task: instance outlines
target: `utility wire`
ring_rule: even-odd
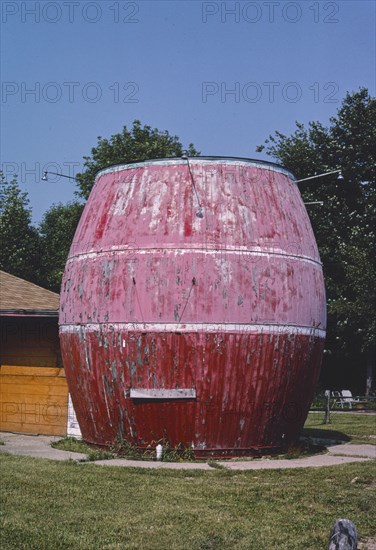
[[[195,183],[194,178],[192,173],[188,155],[185,152],[182,156],[183,159],[187,160],[187,163],[190,176],[192,184],[192,186],[194,190],[198,204],[198,209],[196,213],[196,217],[202,218],[204,217],[203,212],[202,206],[200,200]]]
[[[145,324],[145,322],[141,306],[137,289],[135,277],[132,277],[132,281],[135,289],[136,298],[139,308],[141,316],[141,319],[144,326]]]
[[[188,296],[185,303],[184,307],[181,314],[179,318],[179,323],[181,323],[181,320],[185,311],[190,298],[193,287],[196,285],[196,279],[197,278],[193,277],[192,282],[192,284],[189,291]]]

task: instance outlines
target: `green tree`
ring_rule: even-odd
[[[78,194],[86,200],[94,184],[95,176],[98,171],[111,165],[162,158],[173,157],[180,157],[183,151],[183,147],[177,136],[172,136],[166,131],[160,131],[151,127],[146,125],[142,126],[140,120],[135,120],[131,129],[129,131],[125,125],[122,132],[114,135],[109,139],[98,137],[98,145],[91,150],[91,156],[85,156],[84,159],[85,172],[76,175],[79,183],[79,189]],[[198,153],[192,143],[187,149],[189,156],[196,156]]]
[[[345,363],[352,365],[353,374],[362,362],[368,364],[366,392],[371,390],[371,372],[376,340],[376,310],[375,306],[376,290],[375,234],[376,220],[376,99],[370,96],[367,89],[362,88],[357,92],[347,94],[335,117],[331,118],[327,127],[318,122],[309,122],[307,129],[302,123],[296,123],[297,130],[290,136],[277,132],[257,148],[258,152],[265,151],[294,173],[298,179],[342,168],[344,180],[339,182],[335,176],[325,176],[300,184],[304,201],[324,201],[324,205],[308,207],[323,263],[326,283],[328,306],[328,325],[326,371],[334,364],[338,365],[336,376]],[[358,390],[362,391],[359,382],[355,383]]]
[[[52,291],[59,292],[62,278],[68,254],[84,205],[78,202],[71,202],[66,204],[59,203],[52,206],[44,215],[42,222],[40,223],[39,230],[41,241],[41,283]]]
[[[40,244],[38,232],[31,224],[31,210],[29,206],[29,200],[26,192],[22,192],[15,177],[9,183],[1,172],[0,174],[0,229],[1,239],[0,262],[0,269],[14,275],[35,283],[39,283],[39,269],[40,263],[39,244]]]

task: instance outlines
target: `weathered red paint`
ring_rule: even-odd
[[[187,160],[171,159],[115,167],[100,172],[76,232],[64,275],[61,297],[60,326],[61,347],[68,383],[84,439],[100,445],[112,444],[119,436],[138,446],[154,445],[160,439],[193,447],[197,453],[212,452],[234,453],[276,447],[296,436],[305,420],[319,372],[325,333],[325,295],[321,264],[310,222],[298,190],[291,175],[276,165],[241,159],[200,158],[189,160],[193,183]],[[174,389],[195,389],[197,397],[188,399],[136,400],[129,395],[132,389]],[[204,217],[196,217],[200,201]]]

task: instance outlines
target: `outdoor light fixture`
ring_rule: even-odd
[[[295,183],[299,183],[303,182],[317,178],[328,175],[338,173],[337,180],[341,181],[345,179],[344,178],[340,169],[336,169],[338,170],[330,171],[325,173],[319,174],[305,178],[299,180],[295,180]]]
[[[200,205],[196,213],[196,215],[197,217],[202,219],[204,216],[203,210],[201,206]]]
[[[340,181],[344,180],[344,177],[341,171],[339,171],[337,178],[337,180],[342,180]]]
[[[48,181],[48,174],[55,175],[60,177],[64,177],[69,179],[76,180],[76,177],[74,177],[62,174],[49,171],[44,171],[42,178],[41,177],[42,181]]]

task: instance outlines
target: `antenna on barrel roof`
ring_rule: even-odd
[[[196,187],[191,169],[189,162],[189,159],[187,151],[183,151],[181,157],[182,159],[187,161],[188,168],[193,188],[197,199],[198,205],[198,209],[196,213],[197,217],[202,219],[204,216],[203,210],[199,197]]]

